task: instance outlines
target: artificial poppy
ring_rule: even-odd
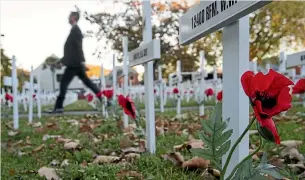
[[[293,94],[301,94],[305,93],[305,79],[299,79],[298,81],[293,88],[292,93]]]
[[[154,94],[156,94],[156,89],[154,89]]]
[[[102,94],[108,98],[109,99],[111,99],[113,96],[113,90],[111,89],[107,89],[109,90],[104,90],[103,89]]]
[[[33,94],[33,98],[37,97],[36,96],[36,94]]]
[[[174,88],[173,91],[174,94],[178,94],[179,92],[178,88]]]
[[[86,96],[89,103],[90,102],[94,99],[92,98],[94,98],[92,94],[90,93]]]
[[[192,90],[190,90],[190,94],[193,94],[195,92]]]
[[[8,93],[5,94],[5,99],[8,101],[13,102],[13,96],[12,96]]]
[[[214,92],[212,88],[208,88],[210,89],[206,89],[205,92],[206,96],[211,96],[215,93]]]
[[[222,101],[223,96],[223,92],[221,91],[217,93],[217,97],[216,97],[218,101]]]
[[[97,93],[96,96],[98,97],[102,97],[103,93],[103,91],[101,91]]]
[[[289,92],[290,90],[288,86],[293,84],[293,82],[285,76],[271,69],[270,69],[268,73],[264,74],[260,72],[254,75],[253,71],[248,71],[243,74],[241,78],[242,88],[243,86],[244,91],[249,98],[253,107],[257,121],[259,122],[261,128],[264,128],[272,133],[275,143],[281,143],[275,126],[272,120],[272,116],[279,114],[283,111],[287,111],[291,106],[292,98]]]
[[[133,101],[132,100],[129,96],[124,97],[123,95],[118,95],[118,103],[123,109],[126,115],[127,115],[134,119],[136,118],[136,108]]]

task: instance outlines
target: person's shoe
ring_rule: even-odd
[[[48,111],[49,114],[60,114],[64,112],[64,109],[62,108],[59,108],[55,109]]]

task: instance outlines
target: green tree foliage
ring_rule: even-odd
[[[163,3],[153,3],[152,8],[153,38],[161,39],[161,60],[155,63],[163,63],[165,67],[165,76],[171,72],[175,71],[176,61],[181,59],[182,63],[182,71],[195,71],[198,67],[198,63],[192,63],[199,60],[199,51],[204,49],[208,65],[220,64],[222,60],[222,31],[218,31],[207,36],[187,46],[180,46],[178,37],[179,25],[179,17],[183,15],[190,7],[187,1],[181,2],[172,1]],[[256,59],[260,65],[263,59],[271,56],[278,55],[281,42],[285,42],[288,47],[292,47],[305,46],[305,35],[304,31],[305,27],[305,2],[300,1],[298,2],[291,1],[283,2],[275,1],[255,12],[250,15],[250,60]],[[141,5],[139,1],[117,1],[117,6],[123,10],[117,13],[107,12],[103,12],[95,14],[88,14],[86,11],[84,17],[93,24],[98,25],[99,29],[96,33],[92,31],[87,32],[87,36],[96,38],[100,41],[106,42],[104,49],[110,48],[119,51],[119,60],[122,56],[122,36],[128,36],[129,40],[129,51],[138,47],[142,40],[143,23]],[[97,49],[95,53],[101,56],[102,52]]]

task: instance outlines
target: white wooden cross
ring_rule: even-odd
[[[305,77],[305,51],[300,51],[302,52],[293,53],[295,54],[290,54],[286,56],[286,67],[289,68],[299,66],[301,66],[301,73],[299,78],[301,77]],[[283,55],[284,60],[285,60],[285,56]]]
[[[124,78],[123,93],[125,97],[129,92],[128,87],[128,81],[129,77],[128,72],[128,37],[124,36],[123,39],[123,56],[124,54],[123,59],[124,64],[123,69],[123,74]],[[127,127],[128,125],[128,116],[124,113],[123,112],[124,120],[124,127]]]
[[[198,39],[218,30],[218,29],[223,28],[223,54],[224,58],[223,67],[223,119],[231,118],[228,127],[234,131],[231,140],[233,144],[245,129],[248,123],[249,115],[249,101],[242,89],[240,81],[241,76],[249,67],[249,19],[248,14],[262,7],[271,1],[258,1],[220,0],[215,1],[202,1],[196,6],[192,8],[180,18],[180,25],[179,29],[180,35],[180,44],[185,45],[193,42]],[[245,157],[249,154],[249,137],[246,135],[234,152],[225,176],[228,176],[236,165]],[[225,155],[222,160],[225,161],[228,155]]]
[[[147,150],[151,153],[155,153],[156,148],[155,141],[155,114],[154,105],[153,82],[153,64],[152,60],[159,59],[161,55],[160,52],[160,40],[156,39],[152,40],[151,12],[151,7],[150,0],[142,0],[143,8],[144,25],[143,40],[143,45],[129,52],[129,66],[133,66],[141,64],[144,64],[145,70],[144,76],[145,92],[145,108],[146,126],[147,146]]]

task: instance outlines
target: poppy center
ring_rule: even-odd
[[[258,92],[257,90],[256,95],[256,100],[257,100],[261,101],[263,109],[264,108],[269,109],[273,108],[276,104],[277,103],[275,98],[271,97],[266,93],[264,92]]]

